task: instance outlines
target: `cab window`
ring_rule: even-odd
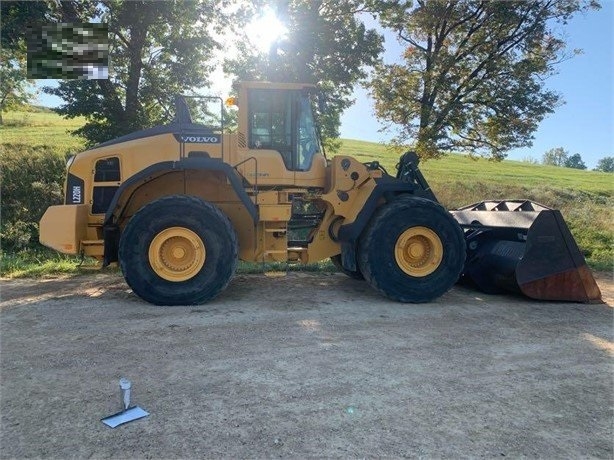
[[[287,168],[291,170],[292,162],[292,94],[287,92],[281,92],[265,90],[254,90],[250,93],[249,136],[249,148],[275,150],[281,154]]]
[[[309,96],[298,91],[262,90],[255,89],[250,92],[249,99],[249,136],[248,144],[250,149],[261,149],[274,150],[280,153],[287,169],[297,171],[308,170],[311,166],[313,156],[321,150],[314,122]]]
[[[313,116],[310,99],[306,96],[302,96],[300,100],[298,130],[298,157],[297,170],[310,170],[312,161],[315,154],[321,151],[319,138]]]

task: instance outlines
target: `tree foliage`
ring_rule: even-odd
[[[89,144],[95,144],[140,129],[168,121],[172,115],[172,101],[175,94],[207,86],[208,76],[212,69],[211,55],[219,46],[213,35],[216,27],[223,23],[233,23],[223,13],[224,0],[165,1],[161,2],[116,0],[94,1],[62,1],[52,10],[55,19],[62,22],[89,22],[101,15],[109,25],[110,57],[112,68],[109,79],[62,81],[57,88],[45,88],[47,92],[63,99],[66,103],[58,108],[57,112],[69,118],[83,116],[87,119],[86,125],[74,132],[86,138]]]
[[[249,36],[244,35],[238,39],[238,58],[226,60],[226,72],[236,75],[239,80],[261,79],[278,82],[297,82],[318,84],[326,101],[326,111],[321,116],[322,136],[328,140],[337,138],[341,112],[353,103],[352,96],[354,84],[367,77],[366,67],[375,65],[382,50],[383,37],[374,29],[368,29],[358,14],[372,11],[371,6],[364,1],[356,0],[337,2],[330,0],[291,0],[277,2],[276,15],[287,29],[287,33],[277,39],[268,52],[260,52],[249,40]]]
[[[27,79],[26,74],[26,70],[25,53],[14,52],[9,49],[2,48],[0,51],[0,124],[3,124],[2,113],[27,103],[31,101],[35,94],[31,80]]]
[[[570,168],[583,170],[587,169],[587,168],[580,154],[577,153],[570,156],[565,160],[564,165],[565,167]]]
[[[36,1],[6,1],[0,3],[0,12],[2,20],[2,26],[0,29],[1,44],[4,49],[9,48],[14,50],[20,48],[25,52],[25,46],[26,32],[29,27],[39,25],[46,21],[51,19],[50,14],[51,11],[46,2]]]
[[[2,113],[20,105],[30,102],[35,94],[32,80],[27,78],[26,65],[26,46],[24,30],[26,30],[28,24],[44,17],[44,3],[38,2],[22,2],[0,2],[2,25],[0,29],[1,44],[0,51],[0,124],[2,124]]]
[[[542,164],[547,165],[564,167],[569,156],[569,152],[562,147],[558,147],[549,150],[544,153],[542,159]]]
[[[597,165],[595,169],[596,171],[609,172],[614,172],[614,157],[610,156],[606,157],[605,157],[598,160]]]
[[[382,120],[399,129],[398,142],[415,142],[417,151],[424,157],[436,157],[446,151],[461,150],[501,159],[505,157],[508,150],[531,145],[532,135],[541,120],[560,103],[560,96],[544,87],[544,78],[554,73],[556,63],[565,57],[565,44],[557,30],[557,24],[564,23],[576,12],[600,5],[591,0],[529,0],[523,1],[431,0],[401,1],[381,14],[382,24],[396,32],[401,43],[405,44],[404,63],[382,65],[377,68],[371,87],[376,103],[376,112]]]

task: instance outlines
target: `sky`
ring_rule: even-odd
[[[523,160],[531,158],[541,161],[543,153],[553,148],[562,147],[572,155],[578,152],[589,169],[593,169],[601,157],[614,156],[614,62],[613,58],[614,38],[614,0],[602,0],[602,9],[575,16],[562,30],[570,50],[581,48],[584,53],[558,65],[558,74],[546,80],[546,87],[561,94],[565,103],[542,121],[535,135],[532,147],[513,150],[508,153],[508,159]],[[356,103],[344,113],[342,119],[341,138],[381,142],[389,141],[395,134],[378,132],[383,126],[375,118],[372,100],[364,89],[356,88],[355,93]],[[386,32],[384,61],[389,64],[400,60],[402,49],[393,34]]]
[[[584,53],[558,65],[558,74],[546,80],[546,87],[563,95],[564,104],[543,120],[535,134],[532,147],[513,150],[508,153],[508,158],[513,160],[542,159],[543,152],[561,146],[571,154],[579,153],[589,169],[593,169],[601,157],[614,156],[614,50],[614,0],[601,0],[602,9],[577,15],[561,30],[566,39],[569,50],[580,48]],[[341,138],[380,142],[389,141],[395,134],[380,132],[383,125],[378,122],[374,114],[373,103],[366,90],[357,86],[354,93],[355,104],[342,115]],[[392,33],[386,31],[384,62],[391,63],[399,60],[403,49]],[[38,104],[53,107],[63,103],[59,98],[41,93]],[[218,81],[223,77],[220,69],[214,77],[217,81],[215,94],[222,88],[229,87],[228,82]],[[38,86],[58,84],[52,80],[43,80]],[[273,24],[268,23],[266,29],[270,29]]]

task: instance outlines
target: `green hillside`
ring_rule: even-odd
[[[507,160],[500,162],[496,162],[481,158],[473,159],[466,155],[452,154],[438,160],[424,161],[419,167],[430,182],[442,185],[457,182],[464,184],[469,188],[473,188],[475,183],[495,185],[516,186],[521,188],[538,189],[544,186],[593,193],[606,196],[614,196],[614,176],[610,173],[591,171],[584,171],[575,169],[531,164],[524,162]],[[389,173],[393,173],[400,154],[394,151],[385,145],[355,140],[344,140],[341,153],[352,156],[365,161],[376,159],[386,167]]]
[[[3,114],[4,125],[0,126],[0,139],[3,144],[25,144],[34,146],[39,145],[45,145],[51,147],[59,153],[71,152],[75,153],[83,149],[84,141],[79,138],[70,135],[69,132],[80,128],[84,123],[84,118],[65,119],[54,113],[44,110],[33,108],[33,111],[23,112],[10,112]]]
[[[561,210],[570,228],[592,267],[611,271],[614,255],[614,174],[538,165],[515,161],[494,162],[483,159],[472,159],[465,155],[449,155],[439,160],[431,160],[420,165],[422,171],[440,201],[450,209],[486,199],[503,199],[526,198]],[[4,115],[4,125],[0,129],[3,156],[10,157],[16,145],[41,146],[62,156],[69,152],[73,153],[83,148],[83,141],[69,135],[68,131],[76,129],[82,125],[83,119],[66,120],[53,113],[37,111],[33,112],[11,112]],[[352,140],[344,140],[339,153],[352,156],[364,161],[378,160],[393,175],[400,154],[381,144]]]

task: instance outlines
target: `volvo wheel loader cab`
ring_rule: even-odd
[[[237,97],[238,125],[235,133],[227,133],[222,123],[222,100],[177,98],[175,121],[114,139],[77,155],[68,166],[65,205],[50,207],[41,220],[40,242],[61,252],[88,255],[99,259],[104,266],[118,261],[129,287],[144,300],[161,305],[183,305],[207,302],[224,289],[232,278],[239,260],[254,262],[283,261],[309,263],[330,258],[348,276],[366,281],[385,296],[403,302],[429,302],[446,292],[465,270],[466,236],[456,219],[439,204],[419,170],[417,155],[409,153],[401,157],[396,178],[389,175],[377,162],[362,163],[346,155],[326,159],[318,134],[313,106],[316,88],[310,85],[257,82],[241,83]],[[218,106],[218,116],[210,107]]]

